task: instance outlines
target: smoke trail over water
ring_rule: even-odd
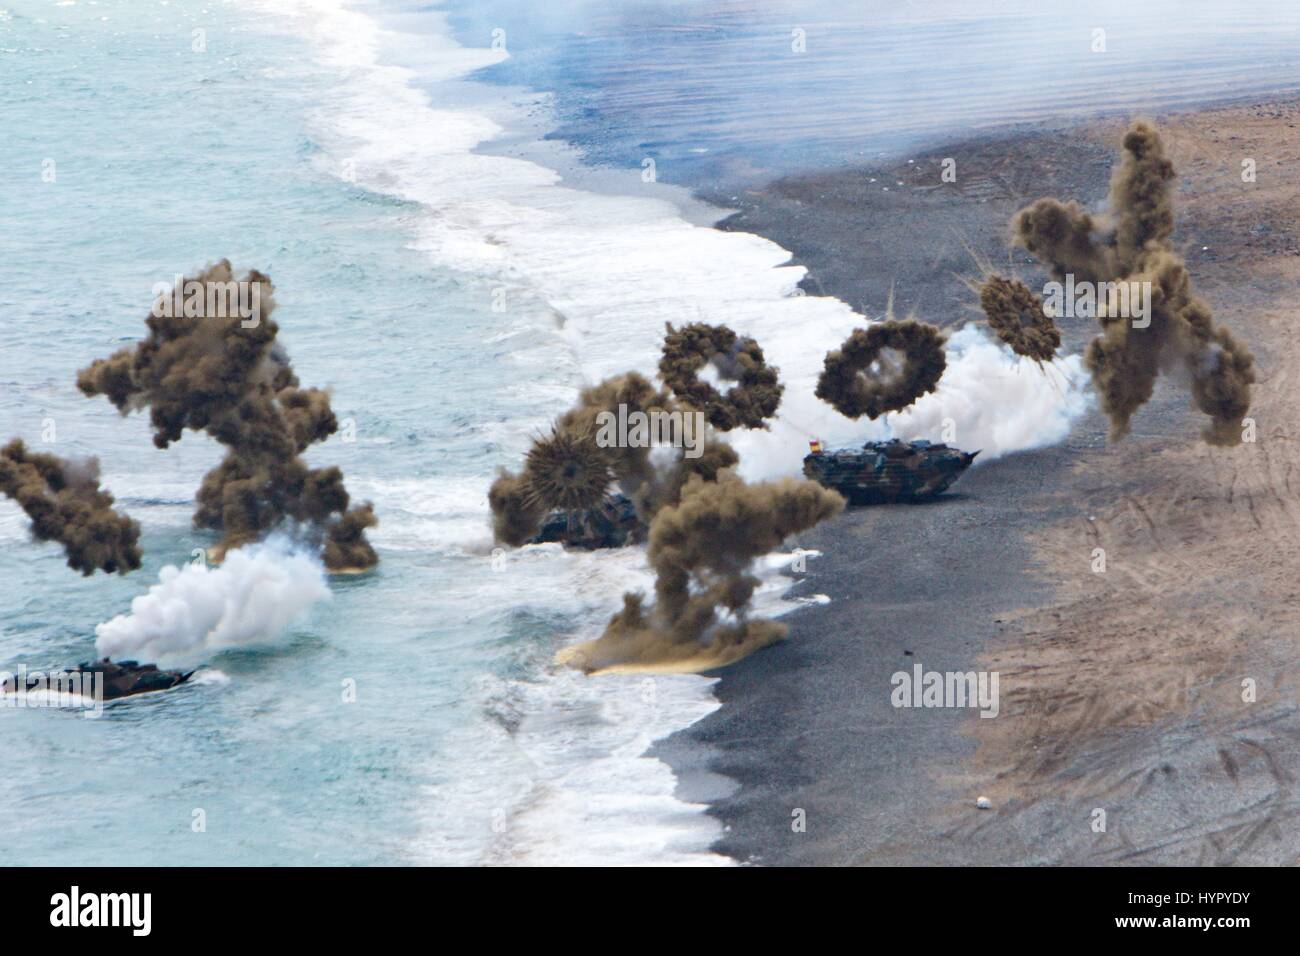
[[[163,567],[158,583],[132,601],[131,611],[96,626],[96,645],[99,655],[179,666],[197,664],[226,649],[262,645],[276,641],[292,623],[317,602],[330,596],[320,561],[277,541],[231,550],[218,568],[197,564]]]

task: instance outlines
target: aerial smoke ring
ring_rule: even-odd
[[[902,410],[924,395],[936,389],[946,367],[942,335],[936,327],[911,320],[901,321],[890,319],[853,332],[840,349],[828,353],[815,394],[847,417],[856,419],[864,415],[873,420],[886,412]],[[902,356],[901,369],[873,370],[887,350],[893,350]]]
[[[772,416],[780,404],[783,388],[778,379],[778,369],[766,365],[763,351],[753,338],[740,336],[727,326],[713,326],[703,323],[692,323],[677,329],[668,324],[659,370],[662,380],[682,402],[704,413],[710,424],[720,431],[728,431],[737,427],[766,428],[764,420]],[[699,379],[698,375],[711,361],[722,377],[737,383],[724,394],[712,385]]]

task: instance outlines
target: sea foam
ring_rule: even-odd
[[[654,370],[666,322],[721,322],[757,340],[787,387],[772,429],[731,436],[742,457],[741,473],[753,479],[798,473],[810,438],[843,445],[886,436],[946,440],[965,449],[982,451],[980,462],[1060,441],[1089,405],[1088,383],[1078,356],[1064,357],[1042,366],[1022,360],[979,328],[967,327],[950,336],[947,350],[948,368],[937,391],[903,412],[874,423],[846,419],[812,394],[826,353],[871,319],[831,297],[804,295],[798,287],[807,269],[789,264],[790,252],[763,237],[692,224],[655,184],[641,182],[641,169],[629,170],[624,194],[596,193],[563,185],[557,173],[529,160],[474,152],[504,132],[501,126],[479,113],[434,101],[443,82],[500,59],[500,52],[467,50],[444,38],[429,38],[434,47],[418,90],[415,71],[377,63],[384,35],[370,19],[322,4],[329,16],[317,23],[324,46],[359,79],[321,121],[337,171],[369,189],[422,204],[431,214],[417,222],[417,244],[441,265],[498,279],[507,318],[517,302],[546,303],[545,323],[571,347],[588,382],[631,369]]]

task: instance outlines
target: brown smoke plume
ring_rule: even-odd
[[[113,509],[114,496],[99,488],[99,463],[93,458],[73,463],[50,454],[28,452],[21,439],[14,439],[0,450],[0,493],[16,501],[31,519],[33,535],[40,541],[56,541],[63,545],[69,567],[90,576],[95,570],[123,573],[140,568],[142,553],[138,544],[140,529],[136,521]]]
[[[1043,300],[1022,282],[997,275],[988,275],[978,287],[980,303],[992,331],[1017,354],[1041,363],[1052,360],[1061,343],[1061,335],[1052,318],[1045,313]]]
[[[655,602],[647,608],[642,594],[624,594],[624,608],[612,617],[601,637],[565,652],[563,661],[588,673],[612,668],[700,670],[724,665],[784,637],[787,627],[771,620],[749,618],[745,612],[759,581],[751,572],[753,561],[777,548],[786,538],[834,516],[844,509],[844,498],[814,482],[787,478],[773,483],[749,484],[728,471],[711,483],[695,476],[683,488],[679,503],[662,508],[651,525],[648,559],[656,575]]]
[[[519,474],[503,470],[489,490],[495,540],[517,548],[535,535],[552,509],[569,510],[594,507],[613,485],[632,500],[642,521],[648,523],[661,508],[676,502],[684,485],[693,474],[712,482],[723,469],[734,466],[739,459],[732,447],[707,435],[698,459],[678,454],[671,464],[658,468],[652,463],[650,447],[598,447],[596,440],[601,412],[617,416],[622,405],[627,413],[659,411],[687,414],[691,411],[639,373],[629,372],[605,380],[580,392],[578,403],[557,420],[549,436],[536,439]]]
[[[156,307],[146,320],[149,335],[135,346],[96,361],[78,373],[77,387],[87,396],[104,395],[124,414],[148,406],[156,447],[165,448],[187,429],[205,431],[228,448],[224,460],[205,477],[197,495],[196,526],[222,532],[219,553],[260,539],[287,520],[297,523],[321,548],[326,567],[335,571],[362,570],[378,562],[363,530],[377,523],[369,504],[353,508],[338,467],[310,469],[300,456],[311,445],[334,433],[338,426],[326,391],[301,387],[277,338],[278,326],[271,319],[273,286],[268,276],[253,270],[239,280],[258,287],[260,314],[248,322],[235,310],[217,307],[209,314],[210,298],[195,316],[174,315]],[[223,260],[189,281],[211,290],[236,280],[229,262]]]
[[[577,404],[558,419],[557,426],[569,432],[587,436],[593,445],[599,430],[599,419],[602,412],[617,415],[621,405],[629,412],[671,411],[674,403],[669,393],[637,372],[628,372],[608,379],[581,391]],[[611,447],[602,450],[622,491],[642,507],[649,485],[654,481],[654,469],[650,462],[651,449],[647,447]]]
[[[546,509],[580,510],[596,507],[607,497],[608,489],[615,476],[610,464],[610,449],[600,447],[589,432],[576,433],[570,430],[553,427],[550,435],[535,441],[526,458],[524,471],[529,477],[529,493]]]
[[[492,512],[494,541],[513,547],[522,546],[539,531],[549,510],[531,492],[529,477],[503,469],[489,489],[489,504]]]
[[[766,428],[765,419],[776,413],[784,388],[779,382],[778,369],[766,365],[762,349],[753,338],[740,336],[727,326],[714,326],[703,323],[692,323],[676,329],[668,323],[659,369],[662,380],[684,404],[703,412],[711,425],[720,431],[728,431],[737,427]],[[721,379],[736,382],[724,395],[712,385],[699,379],[697,374],[711,363]]]
[[[903,410],[924,395],[936,389],[946,367],[942,335],[936,327],[909,319],[897,320],[891,318],[854,331],[840,348],[827,354],[815,394],[847,417],[856,419],[864,415],[873,420],[886,412]]]
[[[621,403],[631,412],[663,408],[671,403],[670,396],[637,373],[631,372],[605,380],[582,391],[576,406],[560,417],[553,427],[552,437],[561,436],[550,446],[557,454],[548,453],[545,439],[536,440],[519,475],[504,469],[488,491],[493,518],[494,539],[516,548],[536,534],[550,510],[566,506],[553,492],[555,482],[547,478],[547,467],[538,474],[529,465],[548,464],[551,472],[567,469],[588,475],[607,474],[602,496],[617,478],[635,500],[653,478],[648,448],[597,448],[594,438],[598,427],[597,415],[604,410],[616,413]],[[563,455],[565,447],[572,453]]]
[[[1098,313],[1103,332],[1091,342],[1084,356],[1103,408],[1111,422],[1111,439],[1119,439],[1129,432],[1132,414],[1151,397],[1158,373],[1181,367],[1190,376],[1194,405],[1211,418],[1202,435],[1208,443],[1233,446],[1241,441],[1241,422],[1250,406],[1250,387],[1255,381],[1253,358],[1247,347],[1223,327],[1215,325],[1209,305],[1192,294],[1185,264],[1172,248],[1174,169],[1153,126],[1138,122],[1124,135],[1122,160],[1113,173],[1110,191],[1111,220],[1097,221],[1078,205],[1044,197],[1018,213],[1013,222],[1015,241],[1039,259],[1059,282],[1072,273],[1076,282],[1150,282],[1151,290],[1150,326],[1136,329],[1128,318]]]

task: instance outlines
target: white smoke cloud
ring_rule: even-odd
[[[819,438],[830,448],[860,446],[864,441],[890,438],[939,440],[968,451],[981,451],[977,466],[1010,453],[1056,444],[1066,438],[1072,425],[1093,403],[1089,376],[1078,355],[1060,357],[1042,366],[1018,356],[979,326],[968,325],[952,334],[946,344],[947,367],[936,392],[924,396],[908,409],[873,420],[846,418],[814,394],[825,353],[842,342],[824,329],[801,327],[792,335],[772,335],[773,349],[760,340],[786,387],[781,406],[769,431],[734,431],[725,436],[741,455],[740,473],[750,481],[800,474],[809,439]],[[864,324],[859,316],[853,328]]]
[[[291,623],[316,602],[330,596],[322,566],[316,558],[292,551],[282,542],[269,542],[229,551],[220,567],[209,568],[202,565],[168,566],[161,569],[159,583],[132,601],[131,611],[96,626],[97,650],[101,656],[176,666],[195,665],[224,649],[270,643],[280,637]]]
[[[1067,437],[1072,423],[1086,412],[1093,401],[1089,376],[1079,355],[1064,356],[1042,365],[1016,355],[1008,346],[994,340],[980,326],[966,326],[950,337],[946,346],[948,365],[937,391],[921,398],[912,406],[888,420],[895,438],[942,440],[946,420],[951,420],[951,443],[969,451],[982,450],[980,464],[1009,453],[1052,445]]]

